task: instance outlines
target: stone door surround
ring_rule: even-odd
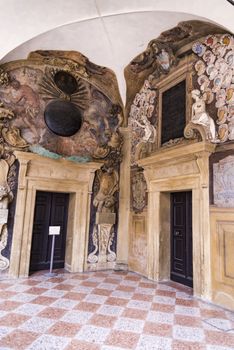
[[[144,168],[144,173],[146,178],[149,193],[148,210],[148,222],[147,241],[148,245],[147,264],[147,278],[157,281],[170,279],[170,192],[192,190],[192,218],[193,240],[193,269],[194,295],[211,300],[211,262],[210,231],[209,192],[209,155],[214,152],[216,146],[205,141],[185,145],[181,145],[170,148],[161,149],[145,159],[138,160],[138,165]]]
[[[83,272],[86,260],[88,240],[90,209],[90,202],[95,171],[101,167],[102,163],[93,162],[85,163],[76,163],[62,159],[56,160],[40,156],[32,153],[16,151],[14,153],[19,162],[19,170],[17,196],[16,208],[9,271],[9,275],[13,277],[28,276],[31,250],[34,211],[35,205],[36,191],[63,192],[70,194],[69,198],[68,221],[66,245],[65,268],[71,272]]]

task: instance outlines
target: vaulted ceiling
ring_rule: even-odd
[[[181,0],[70,0],[1,0],[0,23],[0,58],[2,63],[17,59],[26,58],[29,52],[39,49],[45,49],[75,50],[84,54],[94,63],[111,68],[117,76],[121,94],[124,101],[126,89],[123,72],[125,66],[137,55],[144,50],[151,39],[156,38],[163,31],[176,26],[178,22],[195,19],[213,22],[225,28],[229,31],[234,32],[234,7],[226,0],[199,0],[193,1]]]

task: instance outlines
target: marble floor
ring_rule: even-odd
[[[229,350],[234,349],[234,313],[229,312],[193,298],[191,289],[172,282],[164,283],[154,283],[134,273],[108,271],[71,274],[60,270],[56,276],[52,277],[47,276],[44,271],[33,275],[29,278],[15,280],[5,279],[0,279],[0,349],[16,349],[45,350],[59,349],[72,350],[115,350],[126,349],[149,350],[157,349],[166,350]]]

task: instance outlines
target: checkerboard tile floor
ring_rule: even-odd
[[[234,349],[234,313],[219,308],[193,298],[191,289],[173,282],[163,283],[154,283],[134,273],[109,271],[72,274],[59,270],[55,277],[49,277],[43,272],[37,273],[28,278],[15,280],[5,279],[0,279],[0,349],[61,350],[59,349],[72,350],[116,350],[125,349],[148,350],[158,349],[165,350],[229,350]]]

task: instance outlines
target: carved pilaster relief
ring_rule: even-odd
[[[132,172],[131,181],[131,188],[132,206],[132,210],[136,213],[138,213],[142,212],[147,205],[147,186],[143,171],[139,171],[135,172]]]
[[[96,185],[94,187],[94,191],[93,206],[96,208],[95,221],[92,234],[92,242],[94,247],[93,251],[89,254],[88,259],[89,264],[104,264],[108,262],[112,262],[116,260],[116,256],[115,252],[111,250],[112,243],[114,236],[114,225],[116,222],[116,193],[119,188],[119,178],[118,171],[113,167],[108,167],[104,166],[102,169],[97,172]]]
[[[132,221],[130,234],[129,251],[129,267],[134,271],[141,273],[145,275],[147,270],[147,221],[145,213],[141,215],[132,215]]]

